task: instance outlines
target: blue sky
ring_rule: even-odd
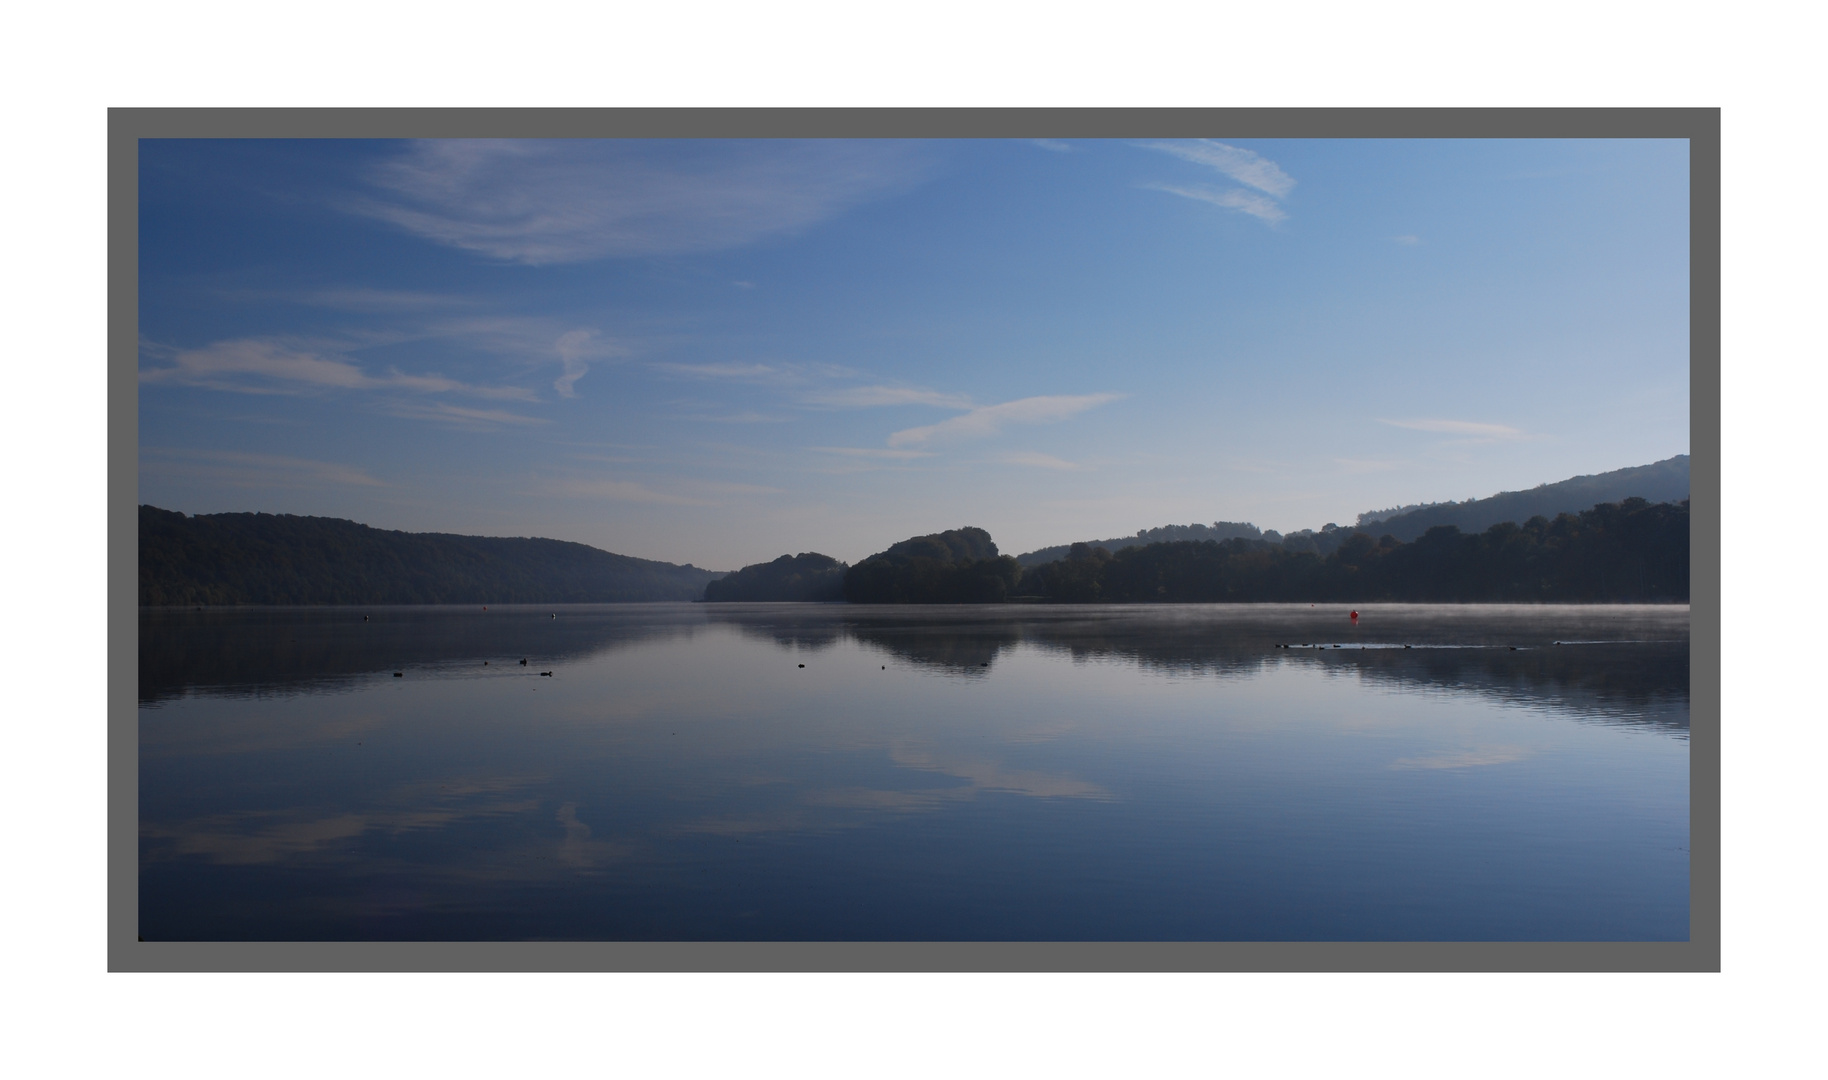
[[[1403,503],[1474,497],[1689,452],[1687,145],[1660,141],[971,141],[941,142],[146,141],[141,143],[140,501],[193,513],[246,510],[342,516],[389,529],[561,537],[633,555],[724,569],[811,549],[853,561],[912,534],[979,524],[1009,553],[1171,523],[1241,519],[1288,532]]]

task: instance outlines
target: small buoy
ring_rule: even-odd
[[[1350,620],[1355,623],[1359,620],[1359,612],[1353,609],[1350,613]]]
[[[482,665],[487,667],[489,662],[485,660]]]
[[[886,671],[886,665],[883,665],[881,669],[885,671]]]

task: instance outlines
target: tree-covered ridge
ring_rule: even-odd
[[[751,565],[706,585],[703,598],[706,602],[756,602],[779,601],[822,602],[843,600],[843,582],[847,564],[821,553],[803,553],[796,555],[783,555],[771,562]]]
[[[531,603],[694,600],[719,573],[619,555],[581,544],[547,539],[482,537],[380,530],[342,519],[247,513],[190,516],[149,506],[139,507],[139,598],[142,605]]]
[[[1574,514],[1532,518],[1522,525],[1501,522],[1480,533],[1462,533],[1454,526],[1437,526],[1410,543],[1357,530],[1333,530],[1331,552],[1296,551],[1283,544],[1246,540],[1176,542],[1128,548],[1116,553],[1076,544],[1067,559],[1027,570],[1017,592],[1057,602],[1375,602],[1686,602],[1689,598],[1689,503],[1653,503],[1636,497]]]
[[[1141,530],[1133,536],[1083,542],[1090,547],[1101,547],[1113,552],[1127,547],[1177,541],[1223,540],[1235,538],[1260,539],[1265,534],[1251,523],[1217,521],[1210,524],[1170,525]],[[1017,556],[1017,561],[1025,568],[1066,558],[1073,545],[1061,544],[1036,550]]]
[[[907,539],[850,567],[843,579],[843,598],[855,603],[993,603],[1003,601],[1012,593],[1022,570],[1014,558],[1000,555],[988,532],[980,528],[968,527]]]
[[[1476,532],[1502,522],[1522,522],[1539,515],[1551,518],[1563,512],[1576,512],[1600,503],[1617,503],[1636,496],[1653,502],[1677,502],[1688,499],[1690,487],[1690,456],[1679,455],[1647,465],[1573,478],[1524,491],[1504,492],[1486,498],[1359,514],[1358,527],[1380,535],[1389,534],[1400,540],[1413,540],[1436,526],[1451,525],[1465,532]]]

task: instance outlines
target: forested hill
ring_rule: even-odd
[[[139,600],[142,605],[537,603],[697,600],[718,572],[619,555],[581,544],[548,539],[483,537],[381,530],[342,519],[249,513],[190,516],[143,505],[139,509]]]
[[[1058,602],[1407,602],[1440,603],[1556,602],[1567,603],[1682,602],[1689,601],[1690,525],[1688,502],[1655,504],[1631,499],[1549,519],[1538,515],[1523,523],[1500,523],[1478,533],[1462,533],[1451,525],[1437,526],[1412,543],[1355,530],[1333,529],[1328,552],[1258,540],[1188,541],[1132,546],[1116,553],[1077,544],[1067,558],[1023,571],[1015,596]]]
[[[1653,503],[1686,501],[1690,493],[1690,457],[1680,455],[1648,465],[1577,477],[1523,491],[1505,492],[1486,498],[1457,503],[1441,503],[1414,509],[1360,514],[1358,528],[1375,536],[1389,535],[1406,542],[1418,538],[1435,526],[1450,525],[1464,532],[1480,532],[1502,522],[1524,522],[1538,515],[1552,519],[1562,513],[1576,513],[1601,503],[1618,503],[1633,496]]]
[[[1263,533],[1254,524],[1233,522],[1214,522],[1210,524],[1168,525],[1140,531],[1132,536],[1083,542],[1090,547],[1103,547],[1113,552],[1129,547],[1168,542],[1243,539],[1262,539]],[[1017,556],[1018,563],[1024,567],[1036,566],[1066,558],[1073,544],[1062,544],[1036,550]]]

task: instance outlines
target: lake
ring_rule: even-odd
[[[144,940],[1684,940],[1689,936],[1689,608],[1365,605],[1355,625],[1342,605],[868,607],[839,605],[612,605],[141,610],[139,629],[139,925]]]

